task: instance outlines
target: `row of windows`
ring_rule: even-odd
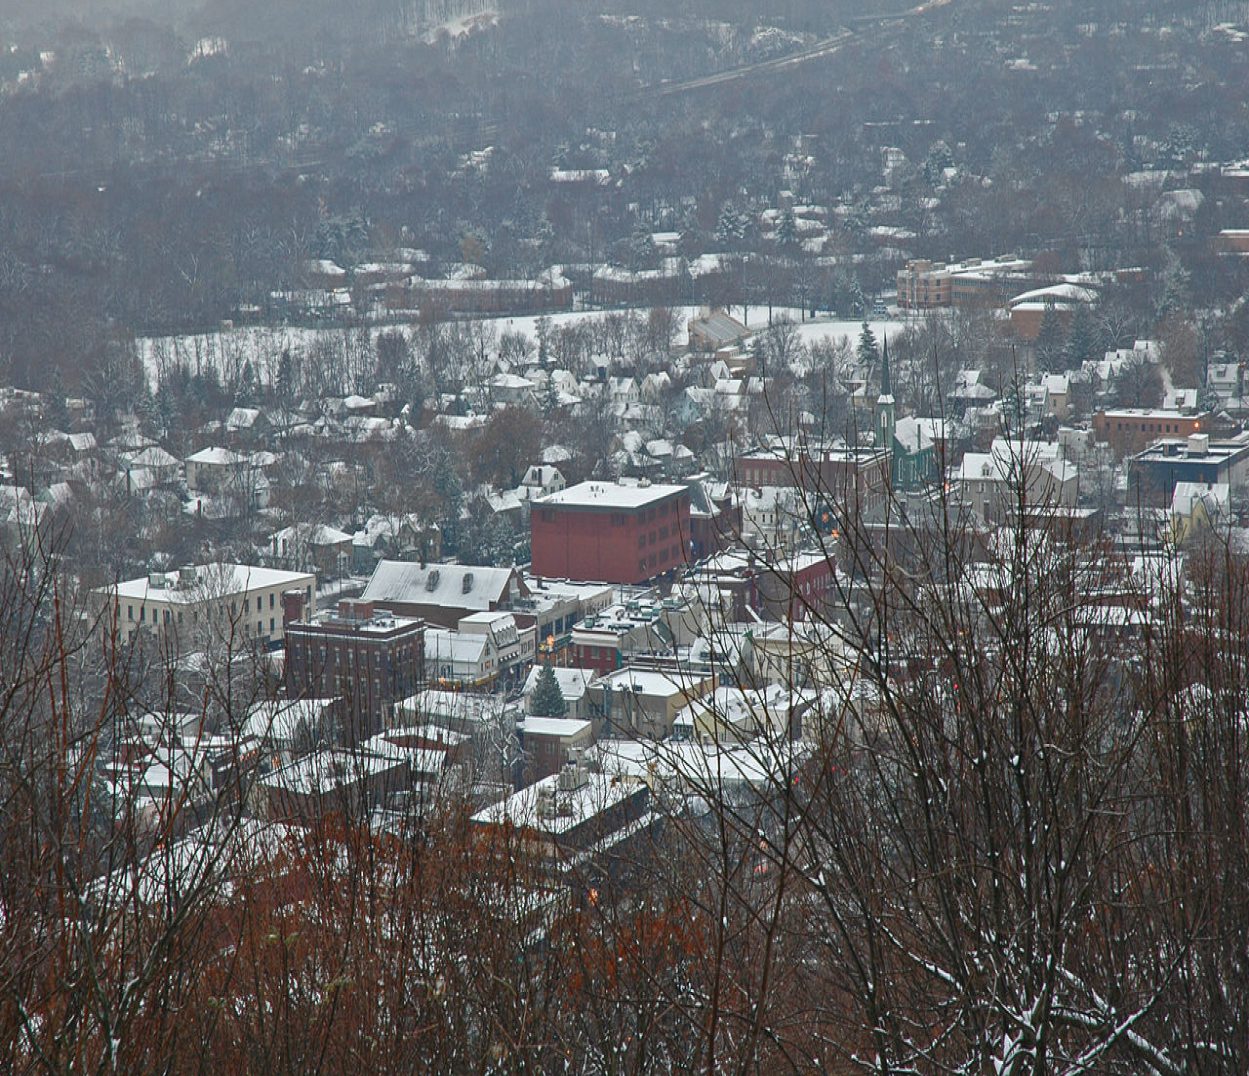
[[[641,548],[647,545],[654,545],[658,541],[662,541],[668,539],[668,528],[664,527],[657,533],[653,530],[646,534],[639,534],[638,539],[638,547]]]
[[[169,608],[159,610],[153,609],[151,621],[153,625],[160,624],[167,626],[175,622],[179,625],[184,624],[184,610],[178,610],[175,618]],[[146,606],[140,606],[138,622],[145,625],[148,621]],[[265,634],[265,630],[263,620],[257,620],[255,631],[257,635]],[[127,619],[132,622],[135,620],[133,605],[127,605]],[[272,635],[276,630],[276,618],[270,617],[268,631]],[[192,623],[198,623],[199,614],[197,610],[192,610]],[[251,634],[250,623],[244,623],[243,628],[245,634]]]
[[[1116,426],[1116,431],[1168,433],[1174,432],[1178,433],[1182,431],[1181,423],[1146,422],[1138,423],[1117,421]]]
[[[638,571],[644,573],[659,566],[661,562],[667,564],[679,561],[680,557],[679,546],[673,546],[639,560],[638,565]]]
[[[168,625],[173,619],[170,608],[163,608],[163,617],[159,617],[156,609],[152,609],[152,622],[157,623],[160,618]],[[147,605],[140,605],[138,622],[147,623]],[[127,621],[135,621],[135,608],[133,604],[127,604]],[[268,608],[272,610],[276,607],[275,595],[271,592],[268,596]],[[243,611],[245,615],[251,612],[251,598],[246,598],[243,605]],[[184,610],[178,610],[176,617],[177,624],[184,623]],[[264,607],[263,597],[256,597],[256,608],[258,612]],[[199,609],[192,609],[192,622],[198,622]],[[236,604],[232,601],[229,606],[230,616],[236,615]],[[263,633],[263,621],[257,621],[257,633]],[[270,618],[270,631],[274,631],[276,618]]]
[[[578,648],[587,660],[608,659],[614,660],[617,654],[617,650],[615,647],[601,646],[583,646]]]

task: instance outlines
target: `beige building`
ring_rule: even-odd
[[[275,647],[284,641],[282,594],[293,589],[303,593],[305,615],[315,613],[316,579],[312,573],[285,571],[239,564],[220,563],[179,569],[174,572],[157,572],[95,591],[103,605],[111,599],[119,633],[128,642],[136,631],[145,630],[158,636],[190,640],[205,630],[229,631],[238,642],[256,642],[267,648]]]
[[[1032,262],[1008,255],[993,259],[972,259],[954,263],[917,259],[911,260],[897,274],[897,301],[900,308],[911,310],[919,310],[951,307],[998,306],[1006,299],[1013,287],[1031,279]]]
[[[676,715],[691,701],[700,698],[715,688],[715,681],[712,675],[690,671],[679,673],[626,666],[603,677],[590,686],[589,691],[596,736],[601,732],[617,736],[662,739],[671,736]]]

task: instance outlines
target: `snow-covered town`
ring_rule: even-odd
[[[1249,728],[1249,262],[1249,121],[1233,90],[1245,73],[1249,4],[1206,0],[1182,18],[1155,4],[941,0],[908,8],[796,2],[766,16],[726,0],[676,15],[643,0],[621,13],[479,2],[377,4],[350,26],[320,0],[284,0],[272,14],[185,3],[166,16],[106,0],[76,23],[0,13],[0,258],[0,1071],[185,1071],[1230,1073],[1249,1070],[1249,1017],[1238,1002],[1249,923],[1246,733]],[[532,77],[533,52],[550,47],[549,86]]]

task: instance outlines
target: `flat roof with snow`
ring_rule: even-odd
[[[619,509],[634,510],[647,507],[677,495],[687,493],[687,487],[678,485],[642,484],[632,485],[598,481],[587,481],[538,499],[533,503],[543,506],[558,506],[570,508],[594,510],[612,510]]]
[[[191,603],[275,587],[289,587],[301,589],[315,579],[311,573],[295,572],[239,564],[200,565],[193,569],[195,579],[184,584],[180,582],[180,573],[158,573],[122,582],[115,587],[104,587],[100,592],[113,594],[117,597],[141,601],[155,600],[176,603]]]
[[[517,725],[522,734],[566,738],[570,738],[587,732],[591,727],[591,721],[581,719],[542,717],[530,715]]]

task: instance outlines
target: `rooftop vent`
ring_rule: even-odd
[[[462,578],[462,594],[469,594],[473,588],[474,582],[474,574],[471,572],[465,572]]]
[[[432,592],[438,588],[440,581],[440,572],[437,568],[429,572],[426,582],[426,588],[427,592]]]

